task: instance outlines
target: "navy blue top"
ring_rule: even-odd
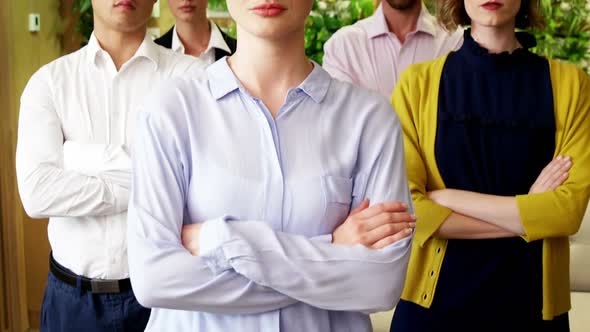
[[[435,148],[435,156],[438,168],[447,188],[459,189],[497,195],[513,196],[519,194],[526,194],[543,167],[551,161],[555,147],[555,125],[552,93],[548,61],[527,51],[535,44],[534,37],[527,34],[516,34],[523,48],[510,53],[490,54],[473,40],[468,29],[465,34],[463,48],[450,54],[443,70],[440,87]],[[542,321],[542,241],[527,243],[519,237],[504,239],[476,240],[449,240],[431,306],[427,309],[404,299],[397,305],[391,327],[392,332],[472,331],[487,332],[510,331],[569,331],[567,313],[548,321]]]
[[[552,160],[555,147],[555,125],[552,93],[548,61],[530,52],[527,48],[535,45],[531,35],[518,35],[523,47],[511,53],[491,54],[475,42],[468,29],[465,33],[462,49],[450,54],[443,70],[440,86],[435,154],[437,165],[446,187],[489,194],[511,196],[527,193],[544,166]],[[466,314],[482,314],[489,317],[508,317],[514,315],[516,319],[542,319],[542,241],[528,243],[519,238],[476,240],[449,240],[431,309]]]

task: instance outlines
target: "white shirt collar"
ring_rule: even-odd
[[[221,32],[218,26],[214,22],[210,20],[209,22],[211,29],[211,33],[209,42],[207,48],[202,52],[201,56],[205,55],[215,49],[220,49],[225,51],[228,53],[232,53],[229,47],[225,41]],[[173,29],[172,43],[171,48],[173,51],[178,52],[185,53],[185,48],[177,33],[176,24]]]
[[[132,61],[133,59],[141,57],[146,58],[152,61],[157,69],[159,60],[159,54],[158,47],[146,32],[144,39],[134,55],[128,62]],[[94,33],[92,33],[89,39],[87,46],[87,58],[91,65],[96,65],[96,59],[98,55],[106,52],[100,45]]]

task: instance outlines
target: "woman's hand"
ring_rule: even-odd
[[[200,245],[199,241],[202,224],[198,223],[194,223],[196,224],[191,224],[183,225],[181,236],[182,241],[182,245],[194,256],[199,256],[199,250]]]
[[[529,190],[529,194],[540,193],[556,189],[558,187],[566,180],[569,174],[568,172],[572,165],[571,158],[568,156],[563,157],[559,156],[550,162],[542,171]]]
[[[348,218],[333,233],[333,243],[351,245],[361,244],[372,249],[381,249],[398,241],[409,236],[415,226],[416,216],[408,213],[406,213],[408,205],[400,202],[386,202],[369,207],[369,200],[365,199],[359,206],[352,210]]]

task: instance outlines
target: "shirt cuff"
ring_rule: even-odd
[[[129,200],[130,194],[130,190],[127,188],[109,183],[106,183],[112,193],[114,202],[115,210],[118,213],[124,212],[128,210]]]
[[[226,223],[233,218],[225,216],[220,218],[211,220],[204,222],[201,228],[199,238],[199,249],[201,258],[204,259],[211,271],[215,274],[219,274],[227,270],[231,270],[232,268],[228,259],[224,251],[223,244],[229,242],[231,239],[231,235]]]
[[[327,243],[331,243],[333,242],[333,238],[332,234],[325,234],[327,235],[322,235],[314,237],[313,239],[318,241],[321,242]]]

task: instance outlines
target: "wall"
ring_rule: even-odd
[[[33,220],[27,217],[21,205],[16,184],[15,167],[15,154],[18,117],[19,98],[30,76],[43,65],[66,53],[78,49],[81,40],[74,30],[76,17],[71,12],[72,0],[16,1],[2,0],[0,5],[0,45],[5,45],[0,54],[0,123],[0,316],[0,331],[25,331],[30,327],[35,328],[39,326],[39,315],[48,269],[48,256],[50,249],[47,237],[47,220]],[[150,20],[150,27],[158,26],[164,34],[174,22],[166,0],[161,0],[161,18]],[[27,31],[28,13],[39,13],[41,17],[41,32],[33,33]]]
[[[0,31],[0,41],[4,48],[0,61],[0,110],[1,114],[0,129],[0,146],[2,150],[0,162],[0,225],[2,240],[2,257],[4,273],[4,299],[7,303],[4,323],[8,331],[25,331],[30,324],[37,325],[42,295],[47,272],[47,257],[49,250],[46,233],[46,220],[30,220],[23,211],[18,195],[16,184],[14,156],[15,152],[18,117],[19,97],[30,76],[42,65],[56,58],[62,53],[59,35],[62,27],[59,12],[60,0],[46,0],[44,1],[1,1],[2,27]],[[33,12],[41,14],[41,31],[36,33],[27,32],[28,15]]]

